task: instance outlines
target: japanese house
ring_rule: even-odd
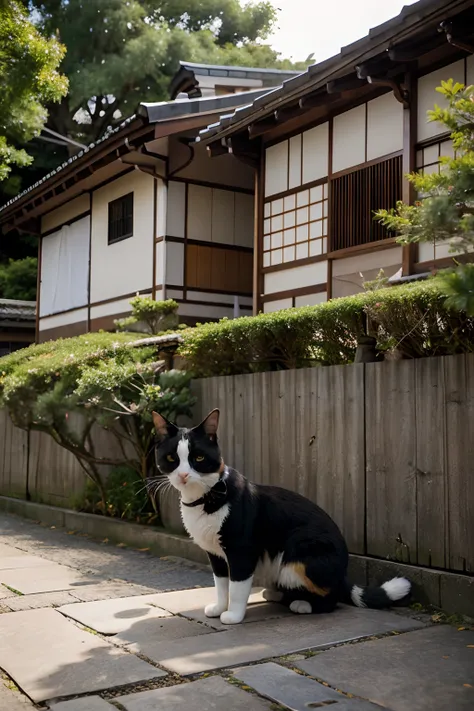
[[[374,278],[381,268],[394,283],[452,263],[447,244],[401,246],[373,217],[374,210],[394,207],[399,199],[410,203],[415,198],[405,175],[415,169],[426,172],[439,171],[439,157],[452,154],[449,135],[440,124],[427,122],[427,111],[445,100],[435,91],[441,80],[451,78],[464,84],[474,84],[474,4],[472,0],[422,0],[403,9],[397,17],[371,30],[366,37],[342,49],[338,55],[309,67],[307,71],[253,101],[252,105],[239,108],[201,132],[198,140],[217,161],[228,152],[254,168],[257,177],[254,279],[254,313],[316,303],[361,291],[363,282]]]

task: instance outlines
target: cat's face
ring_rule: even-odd
[[[199,498],[213,487],[218,480],[223,466],[217,439],[217,428],[219,416],[219,411],[214,409],[201,424],[192,429],[180,428],[169,422],[159,414],[153,412],[153,419],[157,435],[157,444],[155,450],[155,459],[159,472],[168,476],[169,481],[181,494],[187,501]]]

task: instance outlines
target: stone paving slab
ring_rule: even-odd
[[[162,677],[165,673],[130,654],[106,642],[96,635],[83,631],[54,609],[42,609],[0,615],[0,665],[26,694],[37,703],[49,699],[93,692],[126,684]]]
[[[91,602],[68,604],[59,608],[59,612],[100,633],[112,635],[129,630],[138,622],[144,622],[146,626],[149,621],[155,618],[168,617],[171,613],[158,607],[150,605],[149,601],[152,596],[137,596]]]
[[[4,559],[7,557],[13,557],[21,555],[24,552],[14,546],[3,544],[5,543],[0,543],[0,559]]]
[[[38,567],[51,565],[51,562],[43,558],[36,556],[25,554],[10,556],[3,558],[0,551],[0,571],[9,570],[13,570],[27,568],[29,569]],[[17,553],[21,553],[18,550]]]
[[[47,592],[70,589],[84,585],[88,585],[96,580],[91,580],[70,568],[56,563],[48,562],[46,564],[30,569],[4,570],[0,572],[0,582],[5,584],[24,594]]]
[[[77,602],[77,601],[68,591],[58,591],[49,593],[40,593],[25,595],[17,595],[12,592],[12,596],[2,602],[12,611],[23,611],[31,609],[37,609],[49,607],[59,607],[59,606]]]
[[[0,600],[5,600],[9,598],[17,596],[17,594],[6,587],[4,586],[0,583]]]
[[[51,711],[116,711],[115,707],[114,707],[100,697],[98,696],[89,696],[57,703],[50,706]]]
[[[225,709],[232,711],[270,711],[270,703],[233,686],[219,677],[211,677],[184,684],[114,698],[127,711],[199,711],[221,711]]]
[[[93,584],[82,587],[71,589],[71,594],[78,600],[85,602],[89,602],[108,599],[113,599],[123,597],[128,597],[152,594],[157,594],[155,589],[150,587],[129,583],[119,580],[108,580],[97,584]]]
[[[176,616],[161,618],[156,618],[148,621],[138,622],[129,629],[110,638],[114,644],[125,645],[131,652],[141,654],[152,660],[163,653],[163,645],[172,641],[179,640],[184,643],[187,639],[214,633],[212,629],[199,623]]]
[[[337,711],[376,711],[380,708],[369,702],[349,698],[328,687],[278,664],[270,662],[263,664],[241,668],[234,671],[235,677],[261,694],[275,702],[284,706],[293,711],[306,711],[317,704],[322,707],[337,704]]]
[[[394,630],[403,631],[421,628],[424,624],[414,619],[390,612],[346,607],[342,607],[333,613],[324,615],[299,616],[295,615],[273,620],[270,625],[266,621],[245,625],[228,626],[225,631],[218,631],[203,636],[156,644],[153,656],[147,655],[150,659],[171,671],[184,675],[189,675],[230,666],[234,666],[309,649],[325,648],[336,644],[374,635],[387,633]]]
[[[474,646],[474,632],[458,630],[449,626],[439,626],[395,636],[329,650],[297,664],[300,669],[345,691],[367,698],[394,711],[444,711],[451,709],[458,711],[471,711],[474,707]]]
[[[19,690],[10,687],[10,681],[0,672],[0,707],[1,711],[34,711],[34,707],[28,698],[23,695]]]

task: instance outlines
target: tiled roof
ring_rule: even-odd
[[[250,104],[238,108],[230,115],[200,131],[197,141],[210,141],[219,134],[229,134],[235,125],[242,128],[253,119],[255,114],[264,115],[271,112],[307,91],[309,87],[316,89],[319,83],[325,83],[329,76],[333,76],[341,70],[347,70],[348,64],[354,70],[354,62],[375,50],[377,53],[383,51],[382,43],[388,46],[393,37],[406,31],[417,24],[423,27],[423,20],[436,11],[441,9],[445,13],[450,11],[455,12],[464,4],[459,0],[420,0],[412,5],[403,7],[397,16],[371,29],[367,36],[341,48],[340,53],[319,63],[309,66],[306,71],[284,81],[281,87],[274,88],[255,100]]]
[[[35,321],[36,317],[36,301],[25,301],[5,299],[0,299],[0,319],[22,320],[29,321]]]

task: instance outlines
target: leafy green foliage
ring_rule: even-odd
[[[114,321],[116,326],[121,331],[129,329],[132,326],[143,325],[146,331],[151,335],[157,335],[165,331],[173,329],[178,326],[178,312],[179,304],[172,299],[161,301],[157,301],[149,297],[145,297],[137,295],[129,302],[132,307],[132,312],[131,316],[126,318]]]
[[[117,466],[111,468],[104,485],[105,491],[105,502],[101,500],[98,490],[95,486],[87,484],[83,495],[78,498],[74,505],[74,509],[92,513],[98,513],[139,523],[155,523],[157,515],[149,498],[143,480],[133,468],[126,466]]]
[[[35,345],[4,357],[0,361],[0,406],[5,407],[16,425],[26,430],[33,429],[45,432],[76,456],[85,472],[99,489],[105,507],[105,490],[100,466],[128,465],[144,478],[147,474],[154,435],[151,411],[157,409],[166,416],[176,420],[182,415],[189,415],[193,400],[189,388],[190,377],[188,373],[175,371],[163,372],[154,347],[135,347],[133,334],[97,333]],[[112,450],[100,451],[96,448],[96,433],[98,425],[107,430],[117,445]]]
[[[249,2],[244,5],[237,0],[112,0],[32,0],[31,5],[37,13],[40,26],[49,34],[57,33],[68,49],[62,67],[70,82],[70,93],[59,106],[51,109],[50,126],[64,135],[69,135],[84,143],[97,140],[106,130],[133,112],[140,101],[159,101],[169,99],[168,85],[181,60],[219,64],[234,64],[247,66],[280,67],[292,64],[280,60],[278,54],[261,42],[268,34],[275,20],[275,10],[269,1]]]
[[[10,260],[8,264],[0,264],[0,298],[33,301],[36,299],[37,278],[37,259],[32,257],[28,257],[21,260]]]
[[[462,312],[455,312],[447,307],[443,279],[434,278],[425,282],[367,291],[359,295],[337,299],[312,307],[305,307],[256,316],[201,325],[183,332],[184,342],[179,351],[196,376],[204,377],[323,365],[347,364],[353,361],[358,343],[367,335],[375,337],[379,351],[397,351],[410,358],[474,351],[474,320]]]
[[[474,134],[472,129],[474,122],[474,86],[464,86],[451,80],[442,83],[436,90],[446,98],[448,104],[446,108],[437,107],[428,113],[429,120],[443,124],[450,130],[455,152],[455,159],[441,158],[441,172],[429,175],[415,174],[408,176],[421,199],[413,205],[398,203],[396,209],[391,211],[381,210],[375,215],[386,227],[397,232],[402,243],[449,241],[452,252],[469,254],[474,248]],[[473,279],[471,269],[459,267],[454,272],[443,274],[442,283],[449,297],[447,304],[473,315],[474,301],[472,293]]]
[[[64,54],[64,47],[55,39],[46,39],[28,19],[25,9],[18,0],[1,0],[0,6],[0,181],[6,180],[11,170],[11,165],[26,166],[31,163],[31,158],[24,149],[17,146],[26,142],[39,134],[47,118],[46,103],[59,101],[67,90],[67,79],[58,72],[58,66]]]

